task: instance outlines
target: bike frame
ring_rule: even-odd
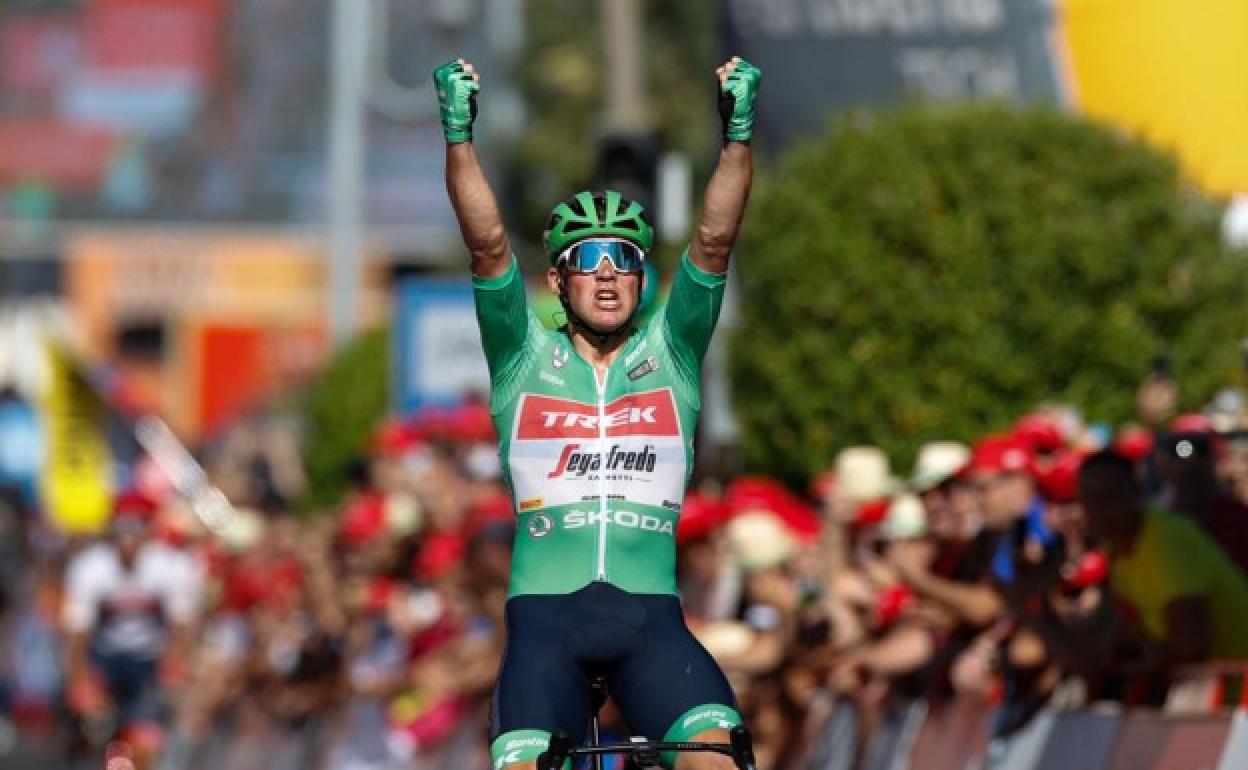
[[[558,731],[553,734],[547,750],[537,757],[536,770],[561,770],[565,761],[584,756],[592,757],[594,770],[602,770],[602,756],[610,754],[628,755],[636,768],[660,767],[660,756],[666,752],[715,752],[731,757],[738,770],[757,770],[752,748],[752,741],[747,728],[739,725],[731,729],[729,743],[694,742],[661,742],[638,740],[617,744],[601,745],[598,713],[607,699],[605,680],[597,676],[590,682],[592,712],[590,724],[590,744],[583,747],[573,747],[566,733]]]

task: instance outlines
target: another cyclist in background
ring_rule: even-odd
[[[65,669],[69,707],[87,722],[111,726],[110,732],[132,747],[138,766],[155,757],[161,744],[167,713],[165,689],[181,682],[200,592],[200,574],[190,556],[153,539],[149,531],[156,510],[153,503],[138,495],[124,494],[116,501],[107,537],[75,554],[67,566],[63,622],[67,635]]]
[[[716,70],[724,141],[705,195],[695,236],[677,267],[666,306],[642,326],[634,322],[654,233],[640,205],[611,190],[581,191],[554,207],[543,235],[549,287],[562,302],[568,323],[555,332],[544,329],[528,307],[523,282],[493,194],[479,164],[471,141],[480,77],[463,58],[448,62],[433,73],[446,137],[446,184],[470,258],[483,343],[492,381],[491,408],[518,517],[506,614],[507,645],[492,708],[491,751],[496,769],[532,767],[554,730],[564,730],[575,744],[583,742],[590,713],[589,677],[601,674],[631,731],[653,740],[727,742],[729,729],[741,723],[733,694],[721,670],[685,627],[676,588],[674,534],[693,459],[693,438],[700,406],[700,367],[718,318],[729,261],[751,187],[754,103],[762,72],[735,56]],[[674,760],[680,770],[734,766],[725,755],[689,753]]]

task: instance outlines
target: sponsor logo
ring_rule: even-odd
[[[554,527],[554,523],[548,515],[544,514],[535,514],[529,521],[527,527],[529,534],[535,538],[541,538],[550,534]]]
[[[674,533],[673,522],[654,516],[625,510],[609,511],[579,511],[573,510],[565,513],[562,518],[562,524],[565,529],[574,529],[597,526],[604,522],[621,527],[670,535]]]
[[[566,382],[562,379],[544,370],[539,373],[539,379],[557,386],[562,387],[566,386]]]
[[[510,751],[517,748],[534,747],[547,748],[549,743],[548,739],[536,737],[527,737],[523,738],[516,738],[507,740],[503,747],[503,751]]]
[[[570,357],[570,353],[568,349],[556,344],[552,351],[552,366],[557,369],[563,368],[567,363]]]
[[[602,470],[613,471],[653,472],[658,461],[654,445],[647,444],[637,451],[624,451],[619,444],[614,444],[606,454],[597,451],[583,452],[580,444],[568,444],[564,448],[553,469],[546,477],[552,479],[566,476],[583,477],[588,473]]]
[[[624,367],[631,367],[642,353],[646,350],[648,340],[643,338],[634,350],[629,353],[625,358],[624,363]]]
[[[549,739],[533,737],[507,740],[501,749],[503,753],[496,761],[494,765],[496,770],[500,770],[507,765],[522,761],[526,749],[538,748],[544,750],[549,747]]]
[[[542,507],[543,502],[542,498],[534,498],[519,502],[518,509],[521,511],[526,511]]]
[[[520,440],[571,439],[593,439],[599,437],[600,421],[608,437],[635,436],[680,437],[680,427],[672,395],[669,387],[620,397],[606,405],[601,420],[596,405],[535,394],[525,394],[520,408],[516,437]]]
[[[504,767],[510,764],[516,763],[520,761],[522,752],[519,750],[514,750],[501,756],[500,757],[495,764],[495,770],[500,770]]]
[[[628,372],[629,379],[635,381],[657,370],[659,367],[656,357],[650,356]]]
[[[682,723],[682,727],[686,728],[699,721],[710,720],[716,722],[721,727],[731,727],[735,725],[729,721],[731,716],[727,711],[720,709],[709,709],[700,711],[694,713],[685,718]]]

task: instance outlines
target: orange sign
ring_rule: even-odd
[[[208,433],[264,403],[267,399],[290,390],[305,380],[323,360],[328,347],[328,337],[322,326],[305,324],[262,326],[235,321],[206,320],[189,322],[184,325],[182,363],[192,380],[191,389],[195,396],[193,423],[187,426],[193,434]]]
[[[190,314],[278,321],[308,321],[322,318],[326,310],[326,273],[320,240],[281,232],[215,232],[208,229],[138,228],[84,233],[72,238],[67,246],[66,293],[75,316],[84,329],[93,352],[106,355],[113,351],[112,336],[118,324],[133,320],[153,321]],[[379,317],[385,302],[382,266],[375,265],[363,271],[363,324]]]
[[[164,360],[159,366],[160,410],[179,432],[192,438],[253,407],[321,364],[329,348],[326,336],[326,268],[320,239],[277,231],[219,231],[208,228],[147,228],[84,232],[68,240],[64,293],[92,354],[107,358],[115,354],[117,330],[128,323],[160,324],[164,330]],[[362,273],[361,328],[379,320],[386,307],[385,270],[379,260],[367,261]],[[134,396],[152,395],[152,379],[146,378]]]

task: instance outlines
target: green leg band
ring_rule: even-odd
[[[663,739],[664,742],[688,742],[694,736],[706,730],[720,728],[728,730],[744,723],[739,714],[734,708],[717,704],[704,704],[691,709],[678,718],[668,730]],[[676,752],[664,752],[662,758],[664,765],[668,767],[674,766]]]
[[[491,758],[494,770],[501,770],[511,764],[535,759],[548,748],[551,736],[550,732],[539,730],[515,730],[499,736],[490,746]],[[571,760],[564,763],[564,770],[571,770]]]

